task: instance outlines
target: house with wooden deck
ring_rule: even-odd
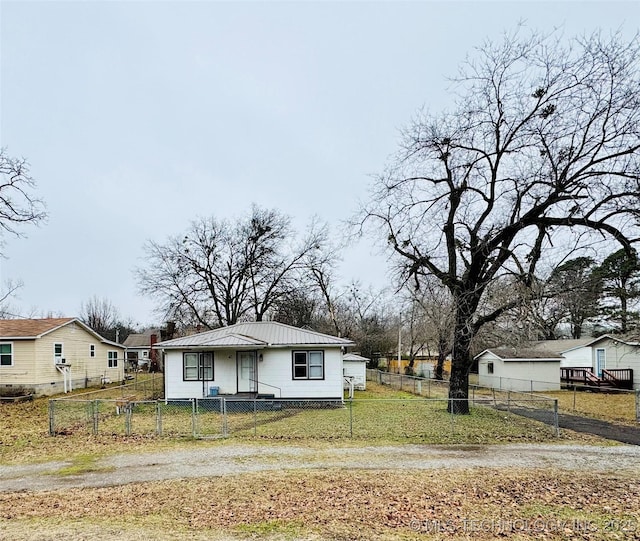
[[[608,335],[605,335],[592,339],[583,344],[562,351],[561,355],[570,361],[565,365],[561,365],[561,379],[563,383],[584,385],[603,389],[610,388],[633,389],[640,389],[640,342],[630,341]]]
[[[47,318],[45,319],[20,319],[0,320],[0,396],[6,394],[29,393],[39,395],[48,395],[70,391],[74,389],[101,385],[104,381],[121,381],[124,377],[124,346],[107,340],[76,318]]]
[[[222,395],[232,395],[238,397],[264,397],[299,399],[343,399],[343,349],[355,344],[350,340],[270,321],[245,322],[188,336],[160,342],[153,346],[163,352],[165,380],[165,399],[201,398]]]

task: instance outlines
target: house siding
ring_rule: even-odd
[[[258,350],[257,354],[262,356],[262,361],[257,361],[258,394],[272,394],[276,397],[287,398],[342,398],[342,356],[340,348],[328,348],[299,346],[294,348],[278,348]],[[167,399],[178,399],[202,397],[208,395],[208,387],[217,386],[220,394],[237,394],[236,350],[214,350],[214,380],[205,382],[204,387],[202,381],[183,381],[183,350],[169,350],[165,352],[165,387]],[[324,350],[324,380],[294,380],[292,370],[292,352],[301,350]]]
[[[349,377],[353,378],[354,387],[359,390],[366,390],[366,362],[360,361],[351,361],[343,360],[343,386],[345,389],[349,388],[349,384],[344,378]]]
[[[100,384],[104,377],[114,382],[124,379],[124,348],[102,343],[99,339],[75,323],[72,322],[37,339],[29,340],[13,340],[14,348],[14,366],[7,370],[0,370],[0,389],[8,386],[21,387],[41,395],[50,395],[64,391],[64,378],[62,373],[56,369],[54,358],[54,344],[63,343],[63,355],[70,367],[72,387],[76,389]],[[118,351],[118,367],[109,369],[107,351]],[[95,358],[90,357],[90,344],[95,345]]]
[[[590,345],[591,366],[594,370],[596,366],[596,351],[599,349],[605,349],[605,369],[624,369],[629,368],[633,370],[633,385],[634,389],[640,389],[640,347],[635,346],[609,339],[604,339]]]
[[[490,353],[484,353],[478,360],[478,377],[480,386],[504,390],[529,392],[530,391],[539,391],[560,390],[560,358],[556,361],[533,361],[524,359],[516,361],[506,361]],[[488,372],[488,364],[493,361],[493,375]]]

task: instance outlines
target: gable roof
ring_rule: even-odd
[[[556,353],[561,353],[575,348],[583,347],[591,341],[591,338],[583,338],[581,339],[568,339],[544,340],[536,342],[531,346],[533,349],[550,351]]]
[[[75,320],[75,318],[47,318],[43,319],[16,319],[0,320],[0,338],[5,339],[13,338],[20,339],[33,339],[38,338],[55,330]]]
[[[71,323],[75,323],[92,335],[100,342],[123,348],[125,347],[121,344],[109,341],[100,335],[77,318],[44,318],[40,319],[8,319],[0,320],[0,340],[35,340]]]
[[[522,361],[526,360],[533,361],[560,361],[564,358],[560,354],[550,351],[540,350],[529,348],[525,349],[505,348],[497,348],[493,349],[486,349],[474,358],[478,358],[487,353],[492,355],[505,361]]]
[[[156,347],[171,349],[206,347],[214,348],[235,347],[257,349],[255,348],[297,346],[349,346],[355,344],[350,340],[336,337],[271,321],[261,322],[246,322],[216,329],[185,337],[165,341],[156,343]]]
[[[343,361],[362,362],[366,362],[370,360],[370,359],[359,355],[354,353],[351,353],[343,355]]]

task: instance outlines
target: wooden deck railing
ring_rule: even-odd
[[[602,374],[602,380],[616,387],[626,389],[633,389],[633,369],[603,369]]]
[[[624,389],[633,389],[633,369],[603,369],[601,377],[598,377],[593,371],[591,367],[561,367],[561,381],[565,383],[574,384],[579,384],[596,387],[614,387]]]

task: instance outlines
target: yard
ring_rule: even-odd
[[[279,540],[360,539],[399,540],[461,538],[488,539],[506,535],[522,539],[617,538],[633,535],[640,521],[640,486],[637,472],[610,466],[611,472],[592,467],[577,473],[553,467],[496,467],[480,445],[453,446],[465,435],[467,443],[525,442],[596,443],[600,440],[566,432],[559,440],[550,436],[549,427],[487,408],[475,408],[469,417],[450,417],[443,402],[427,403],[408,393],[372,383],[366,392],[359,393],[353,407],[354,438],[343,437],[350,424],[347,407],[288,412],[236,412],[229,428],[235,438],[196,441],[190,438],[77,433],[55,438],[48,436],[47,398],[25,403],[0,405],[0,464],[21,464],[65,459],[55,478],[75,479],[82,474],[101,471],[97,459],[120,453],[147,455],[177,450],[197,455],[201,450],[242,444],[250,450],[248,457],[233,459],[227,473],[213,477],[161,480],[95,488],[60,488],[52,491],[0,493],[0,538],[21,541],[65,539],[75,541],[83,539],[137,541],[150,538],[162,541],[242,539]],[[444,445],[436,448],[477,454],[489,467],[452,466],[445,469],[413,469],[411,460],[402,461],[403,443],[418,444],[427,458],[433,441]],[[253,461],[251,453],[269,463],[272,449],[288,449],[292,444],[306,448],[310,454],[305,466],[242,473],[243,464]],[[339,447],[362,450],[356,465],[337,462],[328,468],[323,461],[330,451]],[[163,417],[167,427],[182,425],[183,408]]]

